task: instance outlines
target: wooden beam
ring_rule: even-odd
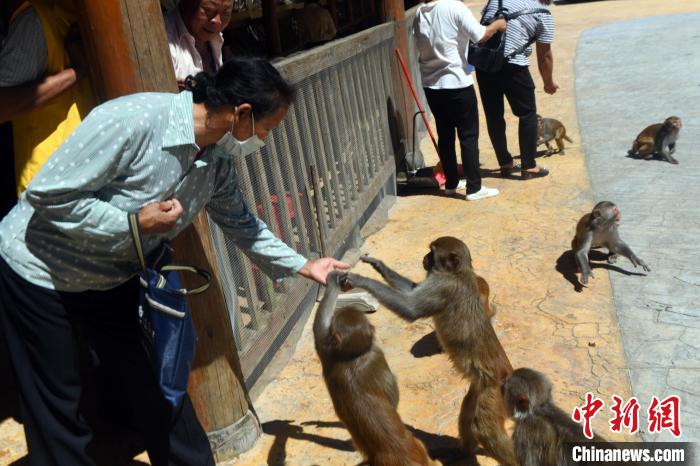
[[[262,431],[254,414],[244,383],[222,287],[218,280],[219,274],[206,215],[202,211],[192,225],[173,241],[176,262],[198,265],[213,273],[213,286],[204,294],[189,298],[198,338],[198,345],[188,391],[200,421],[207,432],[217,461],[229,460],[251,447]],[[87,53],[90,59],[93,82],[100,100],[106,100],[127,94],[148,91],[177,92],[177,86],[158,0],[76,0]],[[190,278],[182,276],[187,287]]]
[[[268,54],[270,57],[274,57],[282,55],[282,50],[281,37],[279,29],[279,19],[277,9],[276,0],[262,0],[263,19],[267,41]]]

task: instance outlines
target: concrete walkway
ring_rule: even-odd
[[[587,31],[581,36],[575,64],[578,117],[595,199],[615,201],[622,210],[622,237],[653,269],[647,276],[639,276],[626,259],[616,264],[623,270],[609,272],[634,394],[645,407],[653,395],[662,398],[674,393],[681,397],[683,441],[700,441],[700,244],[700,148],[700,14],[686,14],[619,22]],[[680,116],[684,124],[675,154],[681,164],[675,166],[665,162],[636,160],[625,156],[636,134],[649,124],[660,122],[670,115]],[[648,440],[670,440],[674,436],[665,431],[660,434],[643,435]],[[673,41],[673,53],[669,55],[667,39]]]

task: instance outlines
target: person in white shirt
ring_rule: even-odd
[[[468,42],[486,42],[495,32],[506,30],[505,20],[497,20],[486,26],[479,24],[467,6],[459,0],[434,0],[424,4],[417,10],[413,25],[413,32],[419,54],[419,61],[423,87],[437,126],[439,155],[446,178],[445,193],[452,196],[465,187],[467,200],[476,200],[496,196],[499,191],[482,185],[479,164],[478,133],[478,108],[472,78],[467,71]],[[460,142],[462,162],[466,179],[466,187],[459,184],[455,146],[455,128]]]
[[[490,139],[499,163],[501,175],[509,178],[512,171],[518,169],[508,148],[506,134],[506,123],[504,117],[504,100],[507,100],[514,115],[518,117],[518,133],[521,168],[521,179],[525,180],[547,176],[550,171],[538,165],[535,159],[537,151],[537,128],[535,84],[529,70],[531,49],[530,45],[535,41],[538,68],[544,84],[544,91],[548,94],[554,94],[559,87],[553,79],[553,57],[551,47],[554,31],[554,23],[551,15],[540,12],[521,15],[509,21],[505,40],[504,55],[507,61],[497,73],[477,70],[476,75]],[[550,4],[552,0],[502,0],[503,7],[510,15],[525,10],[541,10]],[[498,15],[498,0],[489,0],[482,13],[482,22],[487,23]]]
[[[181,0],[179,4],[166,13],[164,20],[168,39],[169,47],[177,81],[180,89],[184,88],[185,79],[190,75],[195,76],[198,72],[205,71],[214,73],[222,66],[222,49],[224,40],[221,32],[227,27],[230,20],[233,6],[233,0]]]

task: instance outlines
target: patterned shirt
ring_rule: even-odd
[[[549,44],[553,43],[554,23],[551,14],[538,13],[520,16],[507,22],[506,40],[504,52],[506,56],[528,43],[532,38],[536,38],[536,43]],[[520,10],[536,8],[546,9],[545,5],[536,0],[503,0],[503,9],[512,14]],[[533,52],[530,46],[525,51],[508,59],[508,63],[524,66],[530,66],[529,55]],[[498,8],[498,0],[490,0],[482,12],[482,22],[487,23],[493,18]]]
[[[167,235],[144,235],[146,252],[154,252],[164,237],[173,238],[189,224],[204,206],[212,220],[257,264],[274,278],[293,274],[304,266],[306,259],[273,235],[263,222],[250,213],[244,202],[231,156],[216,145],[208,145],[199,159],[195,161],[199,147],[195,144],[192,94],[186,91],[179,94],[143,93],[122,97],[105,103],[94,109],[35,176],[16,206],[0,223],[0,255],[14,271],[31,283],[50,289],[75,292],[110,289],[126,281],[138,271],[136,254],[128,225],[127,212],[136,212],[149,203],[177,198],[185,211]]]

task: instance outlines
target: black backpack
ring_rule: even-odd
[[[498,31],[489,40],[482,44],[469,43],[468,62],[478,70],[486,72],[493,73],[500,71],[506,60],[525,51],[536,40],[535,36],[524,45],[506,56],[504,52],[506,40],[506,32]],[[509,13],[503,9],[503,0],[498,0],[498,8],[494,16],[491,21],[502,18],[508,21],[524,15],[542,13],[547,14],[551,14],[546,8],[532,8],[520,10],[513,13]],[[490,23],[484,23],[483,14],[481,25],[489,25]]]

